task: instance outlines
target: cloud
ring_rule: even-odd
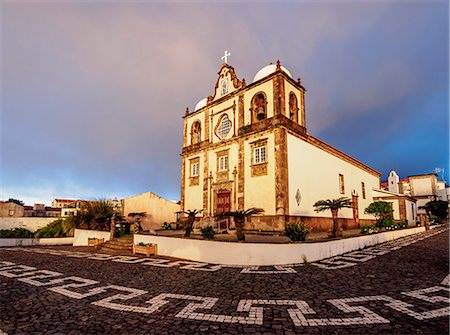
[[[342,119],[359,118],[376,113],[383,115],[395,105],[412,98],[426,85],[438,90],[446,78],[432,80],[449,54],[436,46],[442,42],[440,25],[442,6],[431,5],[375,3],[286,3],[281,6],[275,3],[71,3],[7,3],[2,5],[2,185],[5,190],[26,192],[26,185],[39,189],[38,185],[75,197],[79,194],[129,194],[152,191],[169,198],[178,198],[182,136],[182,116],[187,105],[192,110],[197,101],[212,93],[224,49],[232,51],[230,61],[239,75],[249,82],[261,67],[278,59],[297,77],[301,76],[308,89],[306,100],[308,130],[313,133],[335,132]],[[393,124],[394,129],[404,118],[415,118],[406,110],[402,110]],[[413,36],[434,36],[417,40]],[[378,128],[385,121],[369,125]]]

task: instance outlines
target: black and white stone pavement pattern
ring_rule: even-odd
[[[248,334],[363,334],[448,334],[450,310],[449,241],[448,226],[307,265],[233,268],[201,263],[154,258],[103,255],[75,252],[57,247],[47,248],[0,248],[0,334],[89,334]]]
[[[29,248],[12,247],[2,249],[5,250],[31,252],[79,258],[85,258],[93,260],[109,261],[132,264],[136,264],[166,268],[170,268],[175,267],[186,270],[215,272],[227,267],[233,267],[242,268],[241,274],[268,274],[297,273],[296,267],[304,266],[304,263],[285,265],[266,266],[264,270],[257,266],[241,266],[209,264],[207,263],[183,260],[173,260],[155,257],[151,258],[136,257],[87,252],[77,252],[59,249],[43,248]],[[311,264],[326,269],[336,269],[354,266],[360,262],[364,262],[379,256],[420,241],[440,233],[449,228],[443,227],[431,231],[418,234],[395,240],[361,250],[350,252]]]

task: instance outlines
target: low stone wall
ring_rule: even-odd
[[[303,256],[310,262],[320,260],[400,238],[406,236],[425,231],[424,227],[406,229],[386,232],[376,234],[323,242],[309,243],[291,243],[285,244],[251,243],[223,242],[176,238],[150,235],[134,235],[134,243],[137,244],[141,242],[158,244],[158,255],[174,257],[215,264],[230,265],[260,266],[269,265],[281,265],[303,263]]]
[[[72,237],[64,237],[62,238],[0,238],[0,247],[24,246],[32,246],[53,245],[72,245],[74,238]]]
[[[58,219],[54,217],[0,217],[0,230],[6,230],[18,228],[24,228],[34,232],[41,228]]]
[[[88,246],[88,239],[91,238],[97,238],[101,239],[102,237],[106,241],[110,240],[110,232],[108,231],[86,230],[87,229],[75,229],[74,234],[73,246]]]
[[[265,215],[260,216],[252,216],[247,219],[244,228],[249,231],[270,231],[278,233],[284,233],[285,229],[285,223],[295,222],[299,221],[304,222],[311,232],[329,231],[333,226],[333,221],[331,217],[323,217],[287,216]],[[339,226],[345,229],[358,229],[363,226],[376,224],[376,220],[362,219],[359,220],[359,227],[355,224],[355,220],[352,218],[338,218]]]

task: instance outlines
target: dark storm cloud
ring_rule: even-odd
[[[232,3],[228,4],[186,3],[11,3],[2,4],[2,198],[13,196],[34,200],[61,197],[127,196],[150,190],[172,199],[179,197],[180,154],[182,139],[182,116],[187,105],[192,110],[197,101],[211,94],[221,62],[220,57],[225,49],[232,51],[230,61],[240,77],[250,82],[257,71],[266,64],[280,59],[296,78],[300,76],[308,89],[306,100],[308,130],[384,173],[393,166],[403,174],[426,173],[436,166],[448,165],[448,6],[446,2],[418,3],[357,2],[315,3]]]

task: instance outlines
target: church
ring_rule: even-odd
[[[292,74],[279,62],[265,66],[256,73],[251,84],[239,79],[233,67],[226,62],[229,54],[225,52],[224,60],[211,95],[197,103],[193,111],[186,110],[184,117],[184,137],[181,158],[182,165],[181,178],[181,211],[203,209],[199,217],[201,225],[210,224],[222,230],[228,229],[234,224],[226,220],[216,222],[214,215],[221,212],[248,209],[253,207],[262,208],[264,213],[248,218],[244,229],[248,231],[282,232],[288,222],[301,221],[315,230],[328,230],[331,226],[331,213],[315,213],[313,205],[316,201],[346,197],[353,201],[353,207],[341,210],[339,214],[340,223],[346,229],[374,223],[373,216],[364,213],[364,209],[373,201],[372,190],[380,188],[380,173],[308,133],[306,124],[305,89],[300,79],[294,80]]]

